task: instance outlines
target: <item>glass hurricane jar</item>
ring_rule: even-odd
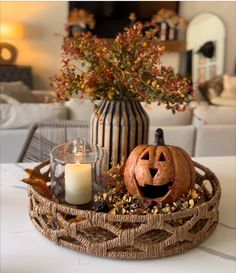
[[[67,203],[73,205],[79,205],[92,204],[93,196],[97,193],[105,190],[106,185],[103,183],[102,178],[103,174],[107,171],[107,158],[105,150],[103,147],[90,143],[83,139],[78,138],[72,142],[60,145],[53,149],[50,154],[51,176],[51,187],[54,194],[61,203]]]

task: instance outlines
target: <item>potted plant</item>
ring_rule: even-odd
[[[146,31],[142,23],[137,22],[131,27],[127,29],[116,37],[109,45],[105,40],[99,39],[89,33],[79,33],[77,37],[73,39],[66,39],[63,48],[63,60],[61,70],[59,74],[54,76],[52,83],[56,87],[59,99],[67,100],[74,94],[80,93],[82,99],[85,95],[94,102],[101,100],[91,120],[91,141],[105,147],[108,154],[110,165],[119,163],[123,156],[127,156],[135,146],[147,143],[148,139],[149,123],[148,117],[140,102],[157,102],[157,104],[165,104],[167,108],[173,111],[183,111],[190,100],[192,96],[192,85],[190,80],[174,73],[173,68],[163,66],[160,62],[160,58],[164,50],[164,46],[160,42],[156,35],[157,29],[150,29]]]

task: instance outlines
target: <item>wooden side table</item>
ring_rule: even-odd
[[[21,81],[25,84],[31,89],[33,88],[32,77],[32,70],[30,66],[26,66],[10,65],[0,65],[0,82],[4,82]]]

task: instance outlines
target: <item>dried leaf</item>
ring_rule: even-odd
[[[48,187],[44,180],[41,179],[25,178],[21,180],[21,181],[31,186],[38,192],[44,196],[51,199],[53,196],[51,189]]]
[[[86,218],[81,216],[76,216],[76,217],[69,220],[69,222],[70,224],[83,221],[84,220],[86,220]]]
[[[50,167],[46,172],[42,173],[40,171],[41,169],[48,165],[49,165],[50,161],[48,160],[44,162],[43,162],[37,166],[33,169],[25,169],[25,172],[30,176],[28,177],[33,178],[40,179],[46,183],[48,179],[50,170]]]

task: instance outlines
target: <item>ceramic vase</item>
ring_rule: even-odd
[[[136,146],[142,144],[147,144],[148,140],[149,124],[149,118],[139,101],[128,99],[124,99],[120,100],[102,100],[99,105],[98,109],[93,113],[91,120],[91,139],[92,143],[102,146],[106,149],[108,160],[108,167],[110,168],[121,162],[123,157],[127,157]]]

